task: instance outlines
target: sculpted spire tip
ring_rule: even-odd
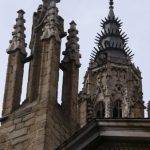
[[[110,8],[114,8],[113,5],[114,4],[113,0],[110,0],[109,5],[110,3]]]

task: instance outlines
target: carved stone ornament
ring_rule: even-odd
[[[56,3],[53,1],[52,1],[49,9],[48,10],[46,20],[44,21],[45,23],[45,25],[43,29],[43,33],[41,37],[41,40],[44,40],[49,39],[53,37],[56,37],[54,38],[58,41],[60,41],[60,37],[59,32],[57,27],[57,23],[58,11],[56,7]]]
[[[10,39],[10,45],[8,49],[7,48],[7,53],[9,54],[14,52],[18,50],[20,50],[22,54],[26,55],[25,47],[26,47],[25,39],[25,35],[24,32],[25,28],[24,25],[25,21],[23,16],[25,12],[23,10],[19,10],[18,13],[18,18],[16,20],[16,25],[14,27],[15,30],[12,34],[13,37],[11,41]]]

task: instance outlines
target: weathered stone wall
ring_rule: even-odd
[[[30,102],[34,101],[38,98],[39,94],[39,83],[41,64],[42,48],[41,49],[42,45],[41,47],[42,44],[40,38],[41,33],[40,32],[42,31],[39,31],[34,39],[35,40],[34,44],[34,48],[32,48],[31,52],[31,56],[29,57],[35,57],[31,60],[29,70],[28,84],[27,91],[27,98],[28,98]]]
[[[7,149],[15,150],[24,149],[42,149],[44,140],[44,130],[46,123],[46,112],[45,114],[41,108],[39,111],[40,104],[38,105],[35,103],[34,103],[27,106],[17,111],[10,115],[8,120],[4,123],[2,125],[0,132],[1,137],[5,137],[6,141],[5,142],[0,144],[1,145],[3,146],[1,148],[2,150]]]
[[[52,113],[52,111],[47,111],[49,110],[47,107],[47,102],[43,101],[38,103],[36,102],[33,103],[23,107],[18,110],[9,116],[8,120],[2,123],[2,125],[0,129],[0,150],[53,150],[65,140],[68,138],[69,132],[63,122],[63,120],[61,116],[60,117],[60,113],[57,108],[56,112]]]
[[[5,91],[3,103],[3,115],[7,115],[19,107],[21,94],[22,88],[22,81],[23,77],[24,65],[22,62],[25,57],[19,52],[21,51],[17,51],[17,52],[10,54],[9,57],[7,70],[7,74],[5,87]]]
[[[87,101],[83,100],[85,101],[80,102],[79,105],[79,119],[80,127],[82,127],[86,125],[87,121]]]
[[[47,116],[48,114],[46,128],[45,145],[44,150],[53,150],[61,144],[73,134],[71,130],[72,129],[70,125],[67,120],[63,119],[64,117],[61,109],[59,106],[59,109],[55,109],[53,113],[50,112],[52,111],[48,111]]]

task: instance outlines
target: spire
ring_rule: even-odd
[[[108,17],[111,19],[115,18],[115,15],[113,9],[114,8],[113,4],[114,4],[113,0],[110,0],[109,5],[110,3],[109,9],[109,13]]]
[[[23,54],[26,55],[25,47],[26,47],[25,39],[25,35],[24,33],[25,29],[24,25],[25,21],[24,16],[25,12],[22,10],[20,10],[16,13],[18,13],[18,18],[16,20],[16,24],[14,26],[14,32],[12,32],[12,36],[13,36],[12,40],[10,41],[10,45],[8,49],[7,48],[7,53],[9,54],[14,52],[18,50]]]
[[[62,64],[67,63],[71,61],[75,61],[76,65],[79,67],[80,67],[80,63],[79,60],[81,56],[79,53],[79,43],[78,45],[79,38],[77,37],[78,31],[76,28],[76,24],[73,20],[70,24],[70,29],[68,31],[69,34],[67,38],[68,42],[66,44],[66,50],[63,52],[64,58],[62,62]]]
[[[113,0],[110,0],[109,3],[109,12],[108,17],[103,20],[102,19],[101,27],[102,25],[102,30],[100,34],[98,32],[96,38],[96,40],[95,38],[97,47],[94,47],[93,54],[92,52],[91,58],[92,56],[92,61],[98,61],[102,59],[100,58],[104,58],[104,54],[108,54],[109,56],[127,59],[128,60],[132,59],[133,55],[131,50],[127,47],[128,38],[124,31],[123,33],[121,28],[122,24],[121,20],[118,19],[120,18],[116,18],[114,12],[114,4]]]
[[[113,0],[110,0],[109,5],[110,3],[110,7],[108,7],[113,9],[113,4],[114,4]]]

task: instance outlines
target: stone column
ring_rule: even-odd
[[[42,26],[40,26],[38,25],[42,22],[40,20],[43,14],[46,13],[44,9],[43,5],[40,5],[37,12],[34,13],[33,18],[32,34],[31,39],[30,45],[31,53],[30,57],[33,59],[30,61],[29,72],[28,82],[27,93],[27,99],[28,99],[30,103],[38,99],[39,95],[39,82],[40,78],[41,62],[42,48],[42,44],[43,44],[41,40],[42,30]]]
[[[76,28],[76,24],[73,20],[70,24],[70,29],[68,30],[69,34],[68,38],[67,36],[68,41],[66,45],[66,50],[62,53],[64,54],[64,58],[62,62],[61,63],[61,67],[63,71],[63,78],[62,103],[63,109],[67,117],[72,120],[77,121],[77,107],[78,87],[79,74],[80,60],[79,47],[78,40],[79,40],[77,36],[78,32]]]
[[[23,60],[25,59],[26,55],[25,47],[26,47],[24,30],[25,30],[24,24],[25,22],[23,15],[24,15],[24,11],[23,10],[19,10],[18,13],[18,17],[16,20],[16,24],[14,27],[15,31],[12,33],[13,37],[11,41],[10,40],[10,45],[8,49],[7,48],[7,52],[9,55],[7,71],[6,83],[5,88],[4,98],[3,107],[3,113],[2,111],[3,116],[10,114],[12,112],[18,108],[20,104],[20,101],[22,89],[22,84],[24,68]]]
[[[43,33],[41,37],[42,43],[41,65],[40,76],[40,80],[39,91],[40,97],[39,95],[39,100],[48,100],[49,102],[49,104],[56,104],[57,102],[57,95],[58,85],[59,73],[60,55],[60,46],[61,44],[60,33],[58,29],[58,23],[59,25],[58,18],[58,10],[56,6],[56,2],[55,1],[51,1],[50,6],[49,5],[47,16],[44,21],[45,24],[43,29]]]
[[[106,96],[104,102],[105,100],[105,118],[111,118],[112,116],[112,110],[111,105],[111,101],[109,96]]]

